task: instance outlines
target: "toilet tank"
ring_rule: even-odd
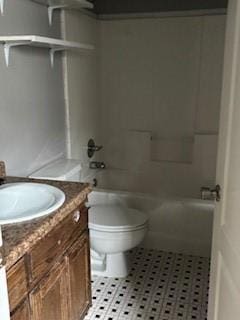
[[[67,159],[59,159],[55,161],[32,173],[29,177],[32,178],[54,180],[79,182],[81,177],[80,176],[81,168],[82,168],[81,164],[79,160]]]

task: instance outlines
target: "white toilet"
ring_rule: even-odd
[[[109,277],[126,277],[129,272],[129,258],[128,251],[139,245],[144,238],[147,231],[148,219],[144,213],[137,210],[121,206],[93,205],[89,210],[89,226],[90,234],[91,256],[91,264],[92,274]],[[30,177],[33,178],[75,181],[80,181],[81,177],[81,164],[76,160],[72,160],[60,159],[48,165],[33,173]]]
[[[144,238],[147,231],[147,218],[145,214],[137,210],[119,206],[112,206],[98,205],[90,208],[89,213],[89,224],[91,247],[91,253],[92,273],[98,275],[109,277],[126,277],[129,272],[129,259],[127,252],[140,244]]]

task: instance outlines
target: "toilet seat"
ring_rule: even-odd
[[[145,227],[147,223],[148,219],[146,215],[142,212],[138,210],[125,207],[117,206],[113,206],[97,205],[99,206],[94,206],[89,209],[89,229],[106,232],[120,232],[137,230]]]

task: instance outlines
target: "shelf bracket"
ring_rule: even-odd
[[[54,67],[54,63],[55,53],[57,52],[67,50],[64,48],[51,48],[50,51],[50,61],[52,69]]]
[[[3,17],[4,13],[4,1],[6,0],[0,0],[0,8],[1,14]]]
[[[7,68],[9,65],[10,49],[13,47],[25,45],[29,43],[30,42],[21,42],[17,43],[19,42],[15,42],[10,44],[9,43],[5,43],[4,45],[4,49],[5,61]]]
[[[53,20],[53,16],[54,10],[66,8],[64,7],[68,7],[65,5],[57,5],[55,6],[49,6],[48,9],[48,16],[49,24],[51,27]],[[4,1],[5,0],[0,0],[0,1]]]

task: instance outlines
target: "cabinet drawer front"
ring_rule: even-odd
[[[18,306],[18,305],[27,295],[28,288],[27,287],[27,277],[24,258],[20,260],[12,267],[7,271],[7,279],[9,295],[9,299],[10,307],[11,311]]]
[[[88,220],[87,208],[84,206],[79,207],[81,208],[75,210],[67,217],[63,221],[63,222],[52,231],[36,245],[30,253],[29,257],[30,267],[30,278],[31,286],[37,282],[46,272],[48,272],[52,265],[56,262],[59,257],[61,257],[74,240],[87,228]]]

